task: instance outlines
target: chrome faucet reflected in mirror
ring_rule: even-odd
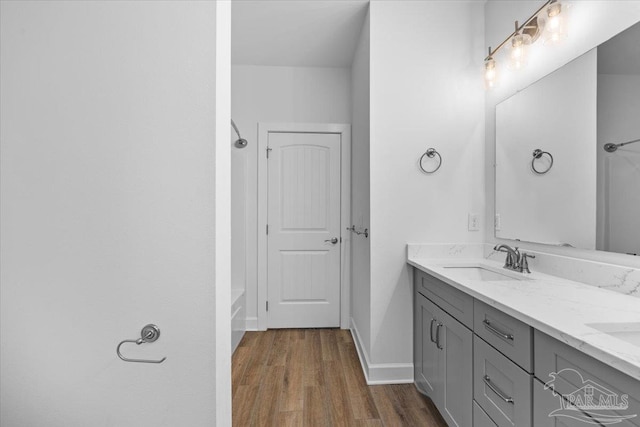
[[[494,251],[507,253],[507,254],[503,268],[515,271],[527,273],[531,273],[528,264],[527,258],[535,258],[535,256],[524,252],[520,252],[517,247],[513,248],[505,244],[499,244],[494,247]]]

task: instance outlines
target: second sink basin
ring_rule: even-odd
[[[505,274],[502,274],[480,266],[445,266],[444,268],[453,275],[469,280],[494,281],[517,280],[521,279]]]
[[[633,345],[640,347],[640,322],[628,322],[626,323],[595,323],[585,324],[588,326],[606,334],[627,342]]]

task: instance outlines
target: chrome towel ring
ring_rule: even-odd
[[[434,173],[441,167],[442,163],[442,158],[435,148],[430,148],[420,157],[419,164],[419,165],[422,171],[427,174],[431,174]],[[432,159],[436,157],[437,155],[438,159],[438,165],[432,170],[426,170],[423,164],[425,157]]]
[[[120,350],[121,346],[125,343],[134,343],[138,345],[145,343],[153,343],[159,338],[160,334],[160,330],[156,325],[152,324],[148,324],[142,329],[141,334],[141,338],[137,339],[128,340],[124,340],[119,343],[116,350],[118,357],[124,361],[128,362],[151,363],[158,364],[163,362],[166,360],[166,356],[159,360],[139,359],[131,359],[123,356]]]
[[[546,174],[552,168],[554,161],[553,156],[548,152],[544,151],[540,149],[535,149],[532,154],[533,157],[531,163],[531,167],[534,172],[539,175]],[[541,159],[545,154],[549,157],[550,163],[546,169],[542,170],[536,168],[535,164],[536,160]]]

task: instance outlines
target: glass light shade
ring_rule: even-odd
[[[484,79],[485,81],[485,86],[487,89],[491,89],[497,86],[498,82],[498,77],[497,62],[492,58],[490,58],[485,61]]]
[[[566,25],[566,7],[563,7],[562,2],[557,1],[550,4],[541,15],[539,18],[544,29],[543,35],[544,43],[545,45],[562,43],[560,42],[567,38]]]
[[[531,42],[531,37],[527,34],[519,34],[514,35],[511,41],[510,51],[509,56],[509,68],[516,70],[520,69],[526,66],[528,53],[528,48]]]

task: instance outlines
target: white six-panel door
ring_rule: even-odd
[[[341,244],[340,240],[341,134],[333,133],[269,132],[268,137],[269,156],[268,163],[268,225],[267,248],[268,328],[307,327],[336,327],[340,325],[340,272]]]

